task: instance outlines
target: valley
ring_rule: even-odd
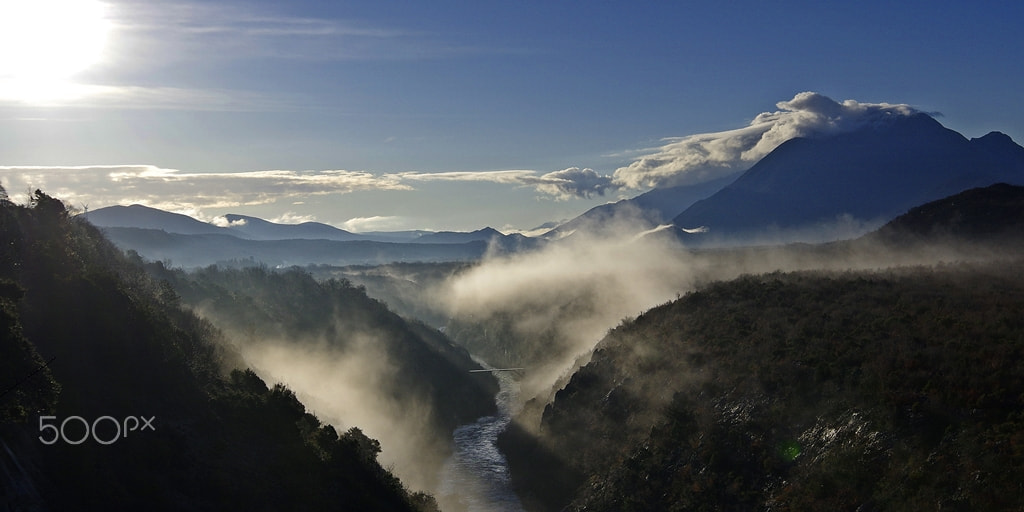
[[[8,509],[41,510],[118,503],[127,508],[190,510],[283,508],[450,511],[824,510],[1020,509],[1016,471],[1024,466],[1024,372],[1018,363],[1024,352],[1024,149],[998,134],[968,140],[920,114],[821,139],[798,139],[782,144],[749,170],[705,188],[683,187],[589,211],[534,238],[492,230],[361,235],[318,224],[281,224],[233,215],[228,228],[145,207],[116,207],[76,215],[65,203],[38,190],[24,206],[5,199],[0,203],[0,303],[3,315],[0,486]],[[99,418],[119,419],[141,414],[156,421],[155,430],[109,443],[95,442]],[[43,420],[78,418],[94,431],[72,442],[38,443]],[[850,185],[845,163],[885,176],[910,168],[881,195]],[[938,141],[949,150],[941,157],[916,157]],[[836,173],[807,180],[819,164]]]

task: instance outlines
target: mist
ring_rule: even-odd
[[[247,289],[254,299],[243,297],[229,301],[205,299],[192,304],[196,313],[212,322],[224,333],[224,342],[239,357],[228,364],[251,368],[268,384],[282,383],[293,391],[309,412],[341,433],[355,427],[381,444],[377,462],[397,476],[408,489],[433,494],[443,504],[444,499],[439,496],[441,472],[453,449],[452,430],[456,425],[487,413],[488,409],[477,410],[475,391],[466,389],[469,378],[442,383],[431,379],[454,371],[461,379],[462,369],[443,365],[444,355],[427,356],[429,341],[404,327],[400,320],[369,299],[356,288],[334,285],[330,294],[319,287],[301,299],[300,313],[291,305],[277,302],[290,286],[315,286],[312,277],[293,272],[284,275],[260,272],[236,273],[206,270],[205,287],[218,281],[235,285],[250,277],[257,284]],[[480,396],[487,404],[489,391],[480,390]],[[263,293],[277,295],[268,303]],[[261,282],[261,277],[280,279]]]
[[[349,345],[342,350],[325,340],[298,343],[293,340],[259,339],[241,347],[242,357],[267,382],[283,383],[323,422],[331,424],[340,432],[356,427],[381,443],[380,463],[398,476],[408,488],[433,493],[438,485],[437,477],[438,469],[450,454],[449,433],[437,430],[431,423],[432,413],[427,396],[406,396],[411,390],[395,391],[393,376],[398,370],[389,360],[372,333],[357,333],[348,337]]]
[[[795,243],[780,243],[794,234],[768,231],[743,245],[713,249],[688,248],[661,228],[641,231],[628,213],[596,229],[582,229],[535,252],[492,256],[471,269],[454,275],[434,292],[437,301],[451,318],[449,336],[492,364],[523,367],[521,397],[524,402],[535,401],[518,420],[526,427],[536,426],[543,408],[577,368],[588,362],[591,352],[610,329],[650,308],[672,300],[708,282],[732,279],[744,274],[817,269],[840,271],[874,269],[905,265],[927,265],[942,262],[987,259],[1000,256],[997,250],[968,244],[894,244],[869,236],[853,239],[881,222],[843,218],[807,228],[800,234],[810,242],[844,239],[821,244]]]
[[[572,371],[608,330],[624,319],[671,299],[691,287],[699,264],[687,257],[681,245],[670,237],[637,236],[631,217],[624,215],[596,230],[583,229],[538,251],[488,257],[479,265],[454,276],[436,291],[437,300],[453,320],[449,325],[449,335],[492,364],[525,367],[521,383],[521,399],[546,398],[555,382]]]

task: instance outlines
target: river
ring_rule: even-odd
[[[468,512],[524,512],[520,500],[511,488],[509,469],[505,458],[496,445],[497,438],[510,422],[518,400],[519,384],[510,372],[495,372],[501,389],[496,397],[497,415],[479,418],[476,422],[461,426],[454,431],[453,436],[455,448],[453,455],[447,460],[442,470],[440,496],[442,502],[456,502]]]

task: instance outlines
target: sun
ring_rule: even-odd
[[[107,5],[97,0],[0,0],[0,95],[3,99],[26,102],[60,99],[81,90],[81,86],[72,79],[101,60],[112,24],[107,18]]]

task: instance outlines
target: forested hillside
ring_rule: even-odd
[[[421,488],[434,488],[439,467],[450,454],[451,432],[458,426],[495,412],[496,381],[489,375],[468,373],[479,366],[463,348],[454,346],[441,332],[417,321],[403,319],[379,301],[367,297],[364,289],[343,278],[317,281],[308,273],[298,269],[275,271],[259,266],[232,269],[213,266],[189,272],[170,270],[158,262],[145,265],[149,272],[180,295],[182,303],[192,308],[223,331],[229,345],[236,347],[243,360],[260,374],[287,383],[311,407],[333,423],[357,424],[382,442],[387,463],[395,465],[397,473]]]
[[[219,330],[182,307],[174,290],[149,278],[140,267],[127,260],[90,225],[70,218],[62,202],[37,191],[27,207],[0,200],[0,442],[0,503],[4,510],[410,510],[434,507],[431,497],[406,493],[401,483],[375,461],[381,445],[354,427],[341,435],[308,412],[292,391],[281,385],[267,386],[254,372],[242,369],[223,374],[222,362],[238,358],[222,348]]]
[[[590,363],[577,372],[544,413],[540,443],[530,449],[521,430],[505,437],[506,452],[525,454],[510,459],[524,497],[539,510],[556,510],[569,503],[572,510],[1020,510],[1024,505],[1019,479],[1024,469],[1024,327],[1024,262],[1018,260],[971,264],[955,264],[871,272],[807,272],[748,275],[731,281],[712,283],[621,325],[600,342]]]

